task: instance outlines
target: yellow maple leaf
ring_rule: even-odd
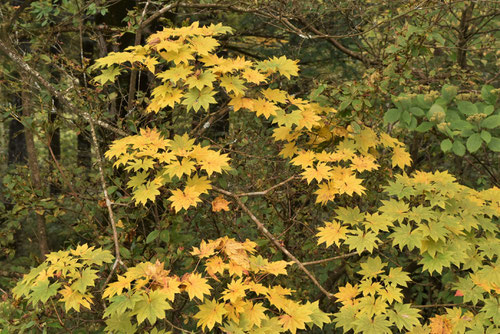
[[[228,105],[233,107],[234,111],[239,111],[237,110],[244,109],[253,110],[254,106],[254,100],[250,98],[245,97],[242,95],[236,96],[230,95],[231,99],[228,104]]]
[[[244,315],[248,320],[250,322],[250,326],[255,326],[258,328],[260,327],[262,320],[266,319],[268,317],[264,314],[267,310],[261,303],[257,303],[247,302],[244,308]]]
[[[378,168],[379,166],[375,161],[374,157],[370,155],[364,155],[362,156],[354,156],[351,160],[352,163],[350,167],[354,170],[357,170],[358,172],[369,171],[373,170]]]
[[[134,278],[130,278],[118,275],[118,280],[115,282],[109,283],[103,293],[102,297],[105,298],[107,297],[110,298],[117,294],[119,295],[122,294],[123,289],[130,290],[130,285]]]
[[[160,56],[166,60],[168,61],[172,61],[177,65],[181,63],[188,64],[190,60],[194,60],[195,58],[193,54],[193,50],[189,47],[188,46],[184,46],[174,51],[172,50],[165,52],[159,52]]]
[[[228,284],[226,289],[222,292],[222,299],[226,301],[234,302],[240,298],[244,298],[246,296],[246,292],[245,292],[248,288],[248,286],[243,282],[241,278],[237,280],[233,279],[231,283]]]
[[[185,187],[184,191],[179,189],[172,190],[172,195],[167,199],[172,202],[172,205],[176,212],[178,212],[182,209],[187,209],[191,206],[196,206],[198,202],[201,202],[201,199],[198,197],[202,194],[190,187]]]
[[[297,166],[299,166],[303,168],[312,166],[316,158],[315,152],[311,151],[306,151],[304,150],[297,153],[296,157],[294,157],[291,161],[291,163]]]
[[[279,317],[279,321],[282,325],[285,330],[289,330],[292,334],[296,333],[297,329],[305,329],[306,322],[307,323],[313,322],[310,316],[312,313],[309,307],[293,302],[289,302],[285,310],[286,314]]]
[[[346,175],[341,178],[337,179],[333,179],[333,187],[335,187],[340,194],[344,193],[350,196],[354,193],[360,195],[364,194],[366,188],[361,185],[362,179],[357,178],[355,175]]]
[[[193,161],[188,158],[183,158],[181,161],[177,160],[175,160],[165,167],[165,171],[172,179],[175,175],[176,176],[180,179],[185,174],[189,177],[195,168],[195,164],[194,161]]]
[[[314,192],[317,196],[316,201],[316,203],[320,203],[323,205],[327,203],[329,201],[333,201],[337,193],[338,194],[338,188],[334,187],[333,183],[329,181],[330,182],[326,182],[319,184],[319,188]]]
[[[177,81],[181,80],[185,80],[188,76],[192,74],[192,72],[193,66],[186,65],[182,64],[178,65],[160,73],[156,75],[157,77],[163,81],[171,81],[174,85]]]
[[[285,158],[290,158],[295,155],[298,151],[298,149],[294,142],[290,142],[285,144],[279,154]]]
[[[165,277],[160,280],[161,284],[162,282],[162,286],[161,290],[168,300],[173,301],[174,301],[175,297],[177,293],[181,292],[180,287],[181,283],[178,277]]]
[[[90,304],[92,304],[91,295],[81,293],[75,290],[68,286],[66,286],[58,292],[64,297],[60,300],[65,303],[65,308],[66,312],[71,311],[69,310],[73,309],[78,312],[80,311],[80,306],[86,307],[86,308],[90,309]]]
[[[215,323],[222,323],[222,317],[228,312],[225,308],[223,303],[220,304],[213,300],[205,300],[202,304],[198,306],[199,312],[192,316],[196,319],[199,319],[197,324],[202,327],[202,331],[207,327],[210,331],[215,325]]]
[[[243,71],[242,76],[247,82],[253,83],[258,85],[259,84],[266,81],[266,76],[257,70],[249,68],[248,68]]]
[[[263,271],[276,276],[281,275],[287,275],[287,272],[286,267],[291,263],[286,261],[280,260],[281,261],[276,261],[270,262],[262,269]]]
[[[256,114],[258,116],[262,115],[267,119],[271,116],[275,116],[277,112],[278,107],[273,103],[262,98],[258,98],[258,99],[253,100],[253,104],[252,109]]]
[[[319,232],[315,235],[319,237],[318,244],[325,243],[327,248],[333,244],[340,246],[342,241],[340,240],[345,239],[348,229],[340,224],[340,223],[336,221],[327,222],[324,227],[318,227]]]
[[[279,103],[286,103],[287,101],[287,96],[288,96],[287,92],[279,89],[275,89],[267,88],[261,92],[267,100],[268,100]]]
[[[192,255],[197,256],[201,259],[202,258],[209,257],[215,253],[215,249],[218,247],[218,243],[214,242],[208,242],[208,243],[203,240],[202,240],[199,248],[195,247],[193,247],[193,251],[191,253]]]
[[[356,283],[353,287],[350,283],[347,283],[345,287],[341,287],[339,288],[339,292],[334,295],[337,299],[338,302],[340,302],[345,305],[354,305],[354,299],[358,296],[359,292],[358,286]]]
[[[454,326],[452,322],[444,316],[440,315],[436,315],[430,319],[430,325],[429,325],[431,332],[429,333],[434,334],[449,334],[453,333],[453,330]]]
[[[186,188],[189,188],[193,190],[191,191],[198,192],[201,194],[208,194],[208,190],[212,188],[210,180],[205,176],[198,176],[198,174],[194,174],[193,177],[188,178],[186,182]]]
[[[228,205],[229,205],[230,202],[225,199],[224,198],[222,195],[220,195],[213,200],[211,204],[212,204],[212,210],[213,212],[228,211],[230,210]]]
[[[206,272],[213,278],[217,280],[218,280],[215,274],[223,274],[227,266],[219,256],[212,256],[207,260],[205,264]]]
[[[161,194],[160,193],[159,189],[161,185],[155,182],[148,181],[146,184],[139,185],[133,192],[133,199],[135,200],[136,204],[141,204],[145,205],[146,204],[148,200],[154,201],[157,195]]]
[[[319,163],[314,167],[306,167],[304,172],[300,174],[306,179],[308,184],[314,179],[318,182],[321,182],[322,180],[329,179],[330,177],[330,167],[324,163]]]
[[[412,160],[409,153],[404,149],[405,148],[400,146],[396,146],[393,148],[392,167],[399,166],[402,170],[406,166],[410,166],[412,161]]]
[[[206,55],[212,52],[219,44],[217,40],[211,37],[196,36],[192,37],[191,37],[189,41],[192,45],[192,49],[200,55]]]
[[[202,300],[204,294],[210,294],[211,287],[207,284],[208,280],[202,277],[201,274],[195,273],[188,273],[183,276],[182,281],[182,285],[184,285],[185,290],[188,294],[191,301],[193,299],[196,297]]]
[[[209,176],[215,172],[220,173],[224,170],[230,169],[228,162],[230,157],[226,154],[221,154],[218,152],[211,150],[207,152],[207,157],[199,162],[201,166],[201,169],[205,170]]]
[[[239,96],[243,95],[246,88],[243,80],[238,77],[240,76],[228,75],[223,75],[220,79],[220,86],[224,88],[225,88],[227,93],[234,93],[234,95]]]

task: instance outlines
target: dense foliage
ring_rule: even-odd
[[[8,157],[2,168],[0,232],[0,293],[0,329],[4,332],[146,333],[209,332],[238,333],[322,332],[389,333],[497,333],[500,321],[499,223],[500,211],[500,148],[499,55],[500,4],[489,1],[396,1],[392,2],[254,1],[71,1],[14,1],[1,5],[0,56],[0,98],[4,119],[2,148]]]

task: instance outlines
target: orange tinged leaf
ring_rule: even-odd
[[[212,210],[213,212],[228,211],[230,210],[228,205],[229,205],[230,202],[224,199],[225,198],[221,195],[217,197],[212,201]]]

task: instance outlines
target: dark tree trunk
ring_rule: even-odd
[[[35,191],[43,191],[43,187],[37,158],[37,154],[34,142],[34,137],[33,130],[29,127],[25,129],[25,135],[28,163],[32,185]],[[38,240],[39,250],[42,258],[44,259],[46,254],[49,252],[46,228],[45,220],[43,215],[35,212],[37,232],[36,234]],[[32,116],[31,103],[31,97],[27,89],[28,84],[22,92],[22,102],[23,116],[28,118]],[[25,83],[29,83],[29,78],[25,75],[21,78]]]
[[[12,119],[9,124],[9,131],[8,154],[8,165],[22,164],[26,164],[27,160],[26,143],[24,133],[24,127],[22,123],[15,119]]]
[[[57,124],[57,111],[58,105],[57,100],[54,100],[54,109],[49,112],[48,119],[48,148],[48,160],[54,162],[55,165],[55,159],[58,163],[61,158],[61,149],[60,134],[60,130]],[[61,189],[58,183],[54,182],[50,182],[50,195],[56,195],[60,193]]]

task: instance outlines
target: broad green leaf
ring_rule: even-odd
[[[479,113],[478,112],[478,108],[472,102],[468,101],[457,101],[457,106],[459,110],[459,111],[468,116]]]
[[[481,127],[489,129],[493,129],[499,127],[500,127],[500,115],[493,115],[484,119],[481,123]]]
[[[425,116],[425,113],[421,108],[417,107],[411,107],[409,110],[412,114],[418,117],[422,117]]]
[[[148,243],[148,244],[155,240],[159,236],[160,232],[159,230],[155,230],[151,232],[150,232],[147,237],[146,239],[146,243]]]
[[[414,129],[418,132],[426,132],[433,128],[434,124],[431,122],[423,122]]]
[[[466,143],[467,149],[469,152],[473,153],[477,151],[481,146],[482,142],[481,135],[478,133],[474,133],[473,135],[469,137]]]
[[[401,114],[399,110],[395,108],[392,108],[387,111],[384,116],[384,123],[392,123],[398,121],[400,117],[400,113]]]
[[[447,84],[443,86],[441,92],[442,96],[448,103],[457,95],[458,89],[456,86],[448,85]]]
[[[486,131],[487,130],[482,130],[480,136],[481,134],[481,138],[487,145],[491,140],[492,136],[491,136],[490,132]]]
[[[454,140],[452,147],[453,153],[454,153],[459,156],[463,156],[465,153],[465,147],[462,142],[461,142],[457,140],[455,142]]]
[[[492,92],[493,89],[494,91],[494,87],[489,85],[484,85],[481,90],[481,96],[483,99],[485,101],[494,106],[497,100],[498,96],[497,94]]]
[[[447,152],[452,148],[453,144],[450,139],[446,139],[442,141],[440,145],[441,149],[443,152]]]
[[[493,151],[496,152],[500,152],[500,138],[496,137],[492,137],[489,143],[488,144],[488,148]]]

